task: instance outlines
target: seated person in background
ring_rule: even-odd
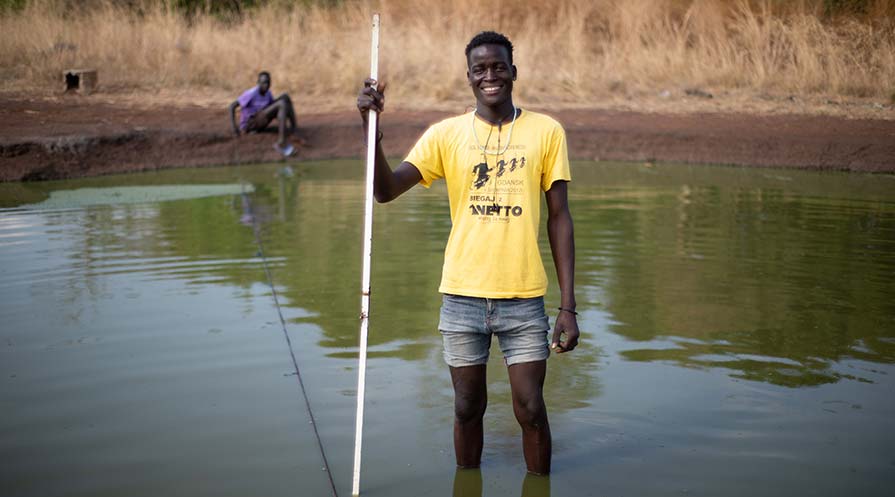
[[[285,156],[293,155],[294,147],[286,142],[287,133],[292,134],[296,127],[296,117],[290,97],[285,93],[274,99],[270,91],[271,81],[270,75],[266,70],[258,74],[257,86],[247,90],[230,105],[231,123],[235,134],[263,131],[276,118],[278,125],[278,140],[274,147]],[[237,127],[235,114],[237,107],[241,108],[240,115],[240,122]]]

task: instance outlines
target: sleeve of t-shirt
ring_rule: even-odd
[[[237,100],[238,104],[243,108],[247,107],[253,97],[257,87],[254,87],[247,90],[240,95]]]
[[[427,188],[431,186],[432,182],[436,180],[444,177],[444,167],[442,159],[442,155],[441,134],[438,129],[437,125],[433,125],[422,135],[410,151],[405,160],[415,166],[420,172],[422,178],[420,184]]]
[[[541,180],[541,190],[547,192],[555,181],[571,181],[571,177],[566,137],[563,127],[557,123],[550,132]]]

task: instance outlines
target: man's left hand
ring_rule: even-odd
[[[579,330],[576,317],[574,314],[564,311],[560,311],[556,319],[551,346],[551,349],[555,350],[559,354],[571,351],[577,346],[579,337]]]

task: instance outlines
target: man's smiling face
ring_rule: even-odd
[[[511,64],[509,54],[505,46],[493,44],[483,44],[469,51],[467,77],[477,101],[483,105],[494,108],[499,106],[510,98],[517,69]]]

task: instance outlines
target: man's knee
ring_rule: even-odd
[[[467,395],[457,394],[455,398],[455,417],[458,422],[462,424],[480,420],[483,416],[485,412],[487,401],[486,397],[481,395]]]
[[[282,102],[282,104],[288,107],[292,107],[292,103],[291,99],[288,94],[284,93],[277,98],[277,102]]]
[[[538,396],[534,396],[529,398],[514,401],[514,413],[517,420],[522,427],[535,429],[544,425],[547,417],[546,407],[542,397]]]

